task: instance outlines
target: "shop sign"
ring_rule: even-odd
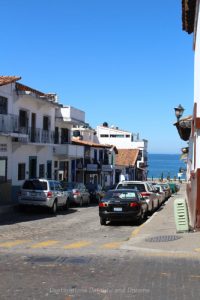
[[[102,171],[105,172],[111,172],[112,170],[112,165],[102,165]]]
[[[97,164],[87,164],[87,171],[97,171]]]

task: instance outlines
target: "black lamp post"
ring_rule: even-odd
[[[178,120],[182,117],[184,110],[184,109],[181,105],[180,103],[179,106],[174,108],[176,117],[177,117],[177,121],[180,121]]]

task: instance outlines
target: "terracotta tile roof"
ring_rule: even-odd
[[[125,166],[134,166],[137,160],[138,155],[139,151],[139,149],[118,149],[118,154],[116,156],[116,162],[115,160],[116,165]]]
[[[100,148],[106,148],[108,149],[113,148],[117,154],[118,151],[116,147],[112,145],[104,144],[100,144],[88,141],[81,140],[76,138],[72,138],[72,143],[75,144],[80,145],[93,147]]]
[[[6,85],[14,82],[21,79],[21,77],[13,76],[0,76],[0,86]]]

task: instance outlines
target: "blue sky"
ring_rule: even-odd
[[[73,106],[86,112],[86,121],[94,128],[105,121],[122,129],[141,134],[140,137],[149,140],[148,152],[153,153],[180,153],[180,148],[186,145],[180,138],[173,124],[176,120],[173,108],[181,103],[185,109],[184,116],[191,114],[193,105],[193,65],[194,55],[192,47],[193,36],[182,31],[181,6],[181,0],[169,0],[165,1],[155,0],[56,0],[0,0],[1,8],[1,75],[17,75],[22,77],[21,83],[28,85],[43,92],[54,92],[58,94],[60,103]]]

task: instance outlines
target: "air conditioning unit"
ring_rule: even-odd
[[[176,231],[179,232],[188,232],[189,230],[189,223],[188,212],[187,207],[186,200],[182,198],[176,198],[174,202],[174,212],[176,227]]]

